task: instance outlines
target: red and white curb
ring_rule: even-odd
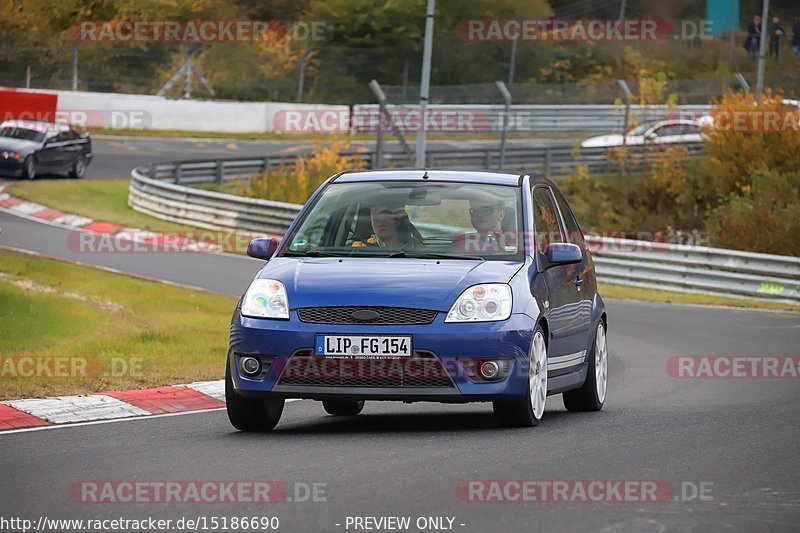
[[[136,228],[124,227],[113,223],[98,221],[78,215],[61,212],[40,204],[23,200],[2,192],[4,188],[0,187],[0,210],[5,210],[41,220],[53,224],[76,230],[82,230],[97,234],[101,234],[118,239],[158,245],[168,246],[188,251],[217,253],[224,251],[222,246],[213,243],[201,242],[195,242],[175,236],[168,236]]]
[[[223,380],[217,380],[139,390],[116,391],[80,396],[61,396],[42,399],[25,399],[0,402],[0,431],[58,424],[64,424],[145,416],[223,408],[225,405]]]

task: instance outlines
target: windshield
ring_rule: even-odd
[[[41,142],[44,138],[44,133],[30,129],[11,126],[7,126],[0,128],[0,137],[4,137],[37,142]]]
[[[289,236],[284,255],[328,255],[362,257],[417,257],[521,261],[523,255],[516,240],[520,209],[519,188],[510,186],[435,182],[363,182],[334,184],[326,188],[296,230]]]
[[[647,130],[653,126],[653,125],[654,124],[650,123],[648,124],[644,124],[640,125],[635,128],[634,128],[628,132],[628,135],[635,136],[639,136],[644,135]]]

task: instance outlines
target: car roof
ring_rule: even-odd
[[[0,127],[16,127],[33,130],[38,132],[45,133],[69,131],[71,129],[68,125],[50,122],[27,120],[10,120],[2,123]]]
[[[332,180],[337,183],[352,183],[374,181],[420,181],[424,180],[452,182],[457,183],[479,183],[512,186],[520,186],[523,176],[534,174],[502,171],[444,168],[416,169],[407,168],[405,169],[387,169],[344,171]],[[538,175],[537,178],[545,179]]]
[[[692,125],[696,123],[696,121],[692,119],[663,119],[665,120],[660,120],[649,124],[650,126],[654,126],[658,125],[660,126],[675,125]]]

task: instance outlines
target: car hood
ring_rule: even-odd
[[[25,140],[8,137],[0,137],[0,151],[13,151],[22,153],[26,153],[32,151],[40,145],[34,141]]]
[[[583,141],[580,145],[584,148],[599,147],[621,146],[623,143],[623,136],[620,134],[610,134],[590,138]],[[627,144],[642,144],[644,138],[640,136],[635,136],[627,135]]]
[[[521,267],[522,263],[501,261],[437,260],[397,258],[295,258],[278,257],[270,260],[258,274],[258,278],[278,279],[286,287],[290,308],[329,306],[379,306],[404,307],[448,311],[457,297],[469,286],[480,283],[507,283]]]

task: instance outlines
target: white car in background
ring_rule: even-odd
[[[671,119],[643,124],[631,130],[624,136],[620,134],[612,134],[592,137],[581,142],[581,148],[613,147],[622,146],[623,144],[630,145],[685,143],[694,143],[703,141],[702,125],[698,121],[683,119]]]

